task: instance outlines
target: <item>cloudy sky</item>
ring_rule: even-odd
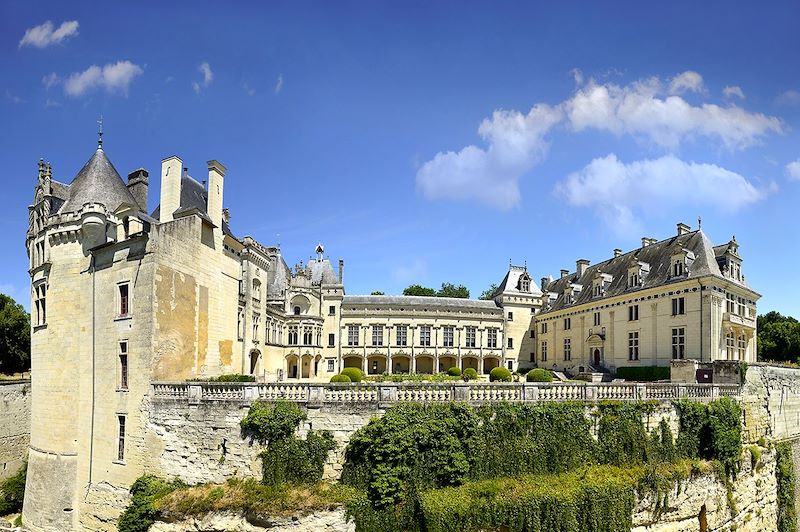
[[[52,163],[55,179],[68,183],[94,151],[98,116],[104,116],[106,152],[123,176],[141,166],[151,171],[150,210],[158,204],[160,159],[177,153],[195,178],[204,179],[206,160],[216,158],[227,166],[225,198],[236,234],[253,236],[265,244],[280,243],[289,264],[308,258],[319,241],[332,259],[345,258],[347,293],[399,292],[408,284],[464,283],[476,294],[503,277],[509,261],[527,264],[535,279],[575,265],[575,259],[606,260],[615,248],[634,249],[642,236],[664,238],[674,233],[676,222],[699,223],[715,244],[738,238],[748,282],[763,295],[759,309],[800,315],[798,211],[800,204],[800,30],[800,4],[707,2],[560,2],[556,9],[491,2],[396,2],[248,3],[196,2],[75,5],[65,2],[7,1],[0,22],[0,141],[4,162],[0,216],[0,291],[28,298],[24,235],[40,157]]]

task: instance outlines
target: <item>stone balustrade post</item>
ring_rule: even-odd
[[[321,407],[325,397],[324,388],[321,384],[309,384],[308,389],[307,406],[310,408],[317,408]]]
[[[259,398],[259,393],[257,385],[246,385],[244,388],[244,399],[245,403],[250,404]]]
[[[641,383],[636,385],[635,390],[635,400],[645,400],[647,397],[647,388],[646,384]]]
[[[719,399],[720,395],[720,389],[719,385],[713,384],[712,383],[711,394],[711,400],[715,400]]]
[[[470,385],[465,383],[459,383],[454,384],[453,395],[453,400],[458,401],[468,402],[470,395]]]
[[[380,405],[384,405],[389,403],[393,403],[397,402],[398,398],[398,394],[397,387],[393,385],[381,384],[378,388],[378,401]]]
[[[539,386],[536,384],[523,383],[523,401],[527,401],[534,402],[538,400],[539,394]]]
[[[587,383],[585,393],[585,399],[588,401],[596,401],[597,399],[597,388],[596,386],[588,385]]]
[[[188,385],[188,403],[191,405],[196,405],[201,403],[202,397],[202,387],[199,385]]]
[[[680,385],[678,387],[678,397],[682,399],[688,397],[688,390],[686,386]]]

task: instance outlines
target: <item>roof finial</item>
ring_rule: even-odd
[[[701,229],[702,225],[702,221],[701,217],[698,216],[698,220],[697,218],[698,224],[698,230]]]
[[[102,145],[103,141],[102,139],[103,131],[103,117],[101,113],[99,120],[97,122],[99,126],[98,131],[98,149],[102,149]]]

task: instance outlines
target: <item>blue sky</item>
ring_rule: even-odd
[[[662,238],[674,234],[676,221],[701,226],[716,244],[737,236],[748,282],[763,295],[758,308],[799,315],[797,210],[800,200],[800,71],[798,67],[800,4],[708,2],[561,2],[557,7],[509,2],[369,2],[269,3],[185,2],[89,3],[5,1],[0,26],[0,141],[4,162],[0,219],[0,291],[28,299],[24,234],[40,156],[53,163],[54,178],[68,183],[94,151],[98,115],[105,116],[105,151],[123,176],[139,166],[151,171],[150,210],[158,204],[160,159],[177,153],[195,178],[204,179],[206,160],[216,158],[228,167],[224,202],[231,210],[233,232],[271,244],[279,241],[288,263],[307,259],[320,241],[333,261],[344,258],[347,293],[399,292],[411,282],[434,286],[446,281],[466,284],[475,296],[504,275],[509,261],[527,264],[534,279],[574,266],[576,258],[604,261],[616,247],[634,249],[642,236]]]

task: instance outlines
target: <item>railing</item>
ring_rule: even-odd
[[[455,382],[373,383],[229,383],[157,382],[151,385],[152,399],[159,401],[188,401],[191,405],[206,402],[232,402],[248,404],[256,400],[272,401],[282,399],[299,403],[316,404],[330,403],[341,404],[372,403],[383,404],[404,401],[426,403],[461,401],[476,404],[498,402],[599,401],[609,400],[624,401],[641,401],[645,400],[668,401],[683,399],[707,401],[722,397],[740,397],[742,392],[739,385],[717,384],[646,383],[472,383]]]

